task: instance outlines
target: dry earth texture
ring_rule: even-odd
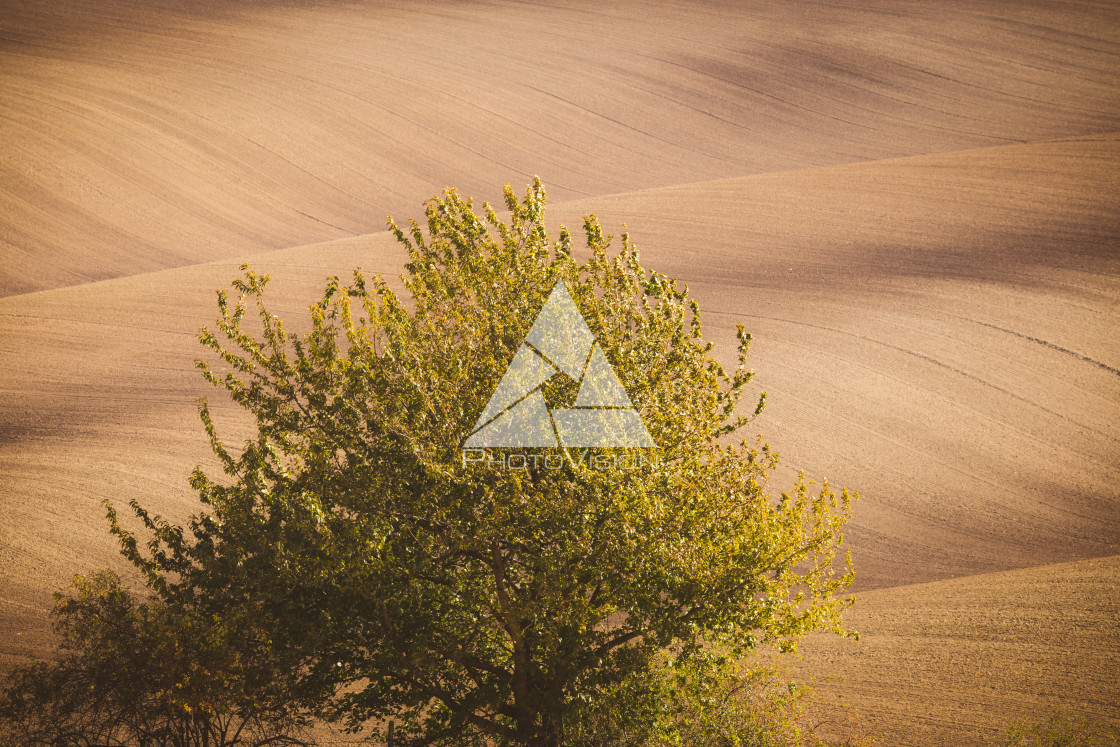
[[[194,369],[197,329],[214,318],[214,290],[227,286],[241,260],[273,275],[274,308],[289,319],[301,315],[329,276],[355,267],[396,277],[403,255],[382,228],[385,215],[418,216],[422,201],[447,185],[492,201],[506,180],[519,187],[538,173],[550,188],[552,229],[594,210],[616,233],[626,221],[648,265],[686,279],[702,304],[708,331],[726,352],[740,320],[756,335],[754,366],[771,402],[757,426],[784,457],[779,489],[797,468],[863,492],[850,535],[862,594],[850,617],[861,643],[815,638],[805,644],[807,666],[848,678],[848,699],[885,724],[890,744],[977,744],[1008,718],[1063,704],[1120,724],[1116,684],[1120,505],[1120,9],[1112,3],[553,3],[17,2],[1,0],[0,19],[0,668],[52,645],[44,611],[71,574],[117,562],[99,502],[135,499],[179,519],[196,509],[185,476],[210,457],[195,405],[209,391]],[[230,435],[246,426],[227,406],[218,412]]]

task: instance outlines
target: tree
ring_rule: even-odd
[[[0,742],[27,747],[255,747],[309,744],[301,736],[310,720],[287,700],[282,673],[276,669],[253,624],[229,610],[222,619],[211,619],[152,600],[141,601],[122,586],[115,573],[103,571],[88,577],[76,577],[68,595],[56,594],[54,614],[64,653],[57,661],[33,662],[11,671],[0,697]]]
[[[520,200],[506,187],[507,222],[487,204],[482,217],[453,189],[427,203],[427,227],[388,225],[408,250],[404,301],[382,280],[356,272],[347,286],[334,277],[310,312],[310,332],[294,335],[265,306],[266,278],[244,268],[235,303],[220,292],[217,331],[204,330],[200,338],[216,360],[198,362],[205,376],[256,418],[258,434],[237,451],[223,445],[205,402],[200,413],[226,478],[194,472],[192,482],[206,508],[185,530],[141,513],[153,537],[149,551],[114,521],[127,554],[168,602],[218,616],[249,606],[274,647],[300,656],[293,693],[355,729],[393,718],[397,743],[559,745],[600,699],[652,667],[665,650],[682,662],[715,644],[743,656],[763,640],[791,649],[807,630],[841,630],[842,590],[853,579],[849,556],[836,567],[851,496],[800,482],[776,498],[765,487],[777,456],[766,446],[730,441],[764,407],[764,394],[742,415],[738,406],[753,373],[745,366],[750,337],[740,326],[736,368],[727,373],[702,337],[699,307],[676,281],[641,268],[637,247],[623,233],[617,255],[593,214],[583,222],[590,254],[582,264],[574,258],[568,230],[551,243],[544,227],[545,190],[537,180]],[[656,443],[655,449],[522,449],[554,458],[519,461],[467,461],[462,446],[549,295],[562,281]],[[560,374],[543,387],[552,412],[573,403],[575,385]]]
[[[572,744],[620,747],[647,747],[673,745],[705,747],[873,747],[872,725],[842,701],[826,699],[811,683],[792,678],[791,672],[777,662],[761,663],[728,656],[726,651],[710,648],[684,661],[665,655],[659,656],[652,668],[638,672],[599,699],[568,733]]]

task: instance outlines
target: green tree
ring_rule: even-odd
[[[650,668],[633,672],[629,678],[586,707],[567,734],[572,744],[618,747],[826,747],[874,747],[871,725],[849,706],[823,697],[812,684],[792,679],[788,670],[776,662],[764,664],[727,655],[726,651],[710,648],[684,661],[665,655],[656,658]]]
[[[753,373],[745,365],[750,337],[739,327],[737,365],[727,373],[701,335],[700,310],[677,281],[642,269],[637,248],[624,233],[617,254],[593,215],[583,223],[590,255],[575,260],[568,230],[551,243],[544,226],[545,191],[538,180],[521,200],[506,188],[507,220],[450,190],[426,205],[427,226],[389,227],[408,250],[403,300],[380,278],[331,279],[321,300],[310,307],[310,332],[296,336],[266,308],[266,278],[243,268],[236,302],[220,292],[218,328],[200,335],[215,360],[199,363],[206,377],[256,418],[258,434],[237,450],[224,446],[204,402],[200,412],[226,477],[195,472],[191,480],[206,508],[187,531],[143,515],[153,537],[149,550],[114,522],[128,555],[165,599],[210,615],[250,608],[274,647],[301,656],[293,697],[310,703],[322,699],[324,712],[356,729],[395,719],[397,744],[560,745],[594,704],[652,667],[665,650],[682,661],[717,643],[742,656],[764,640],[790,649],[807,630],[841,631],[842,590],[852,579],[850,557],[839,558],[851,497],[801,482],[775,497],[765,487],[777,456],[765,445],[732,444],[733,435],[763,409],[764,395],[742,413],[738,406]],[[508,470],[464,461],[460,450],[554,285],[563,280],[658,446],[624,452],[643,456],[637,469],[616,459],[593,469],[583,450],[567,451],[564,463]],[[553,405],[571,398],[571,389],[550,382],[545,394]]]
[[[219,619],[212,619],[150,599],[141,600],[123,587],[114,573],[103,571],[88,577],[76,577],[69,594],[55,594],[54,615],[63,653],[56,661],[31,662],[10,672],[0,696],[0,743],[30,747],[262,747],[266,745],[303,745],[309,717],[290,702],[284,685],[286,668],[276,668],[271,648],[253,624],[229,610]]]

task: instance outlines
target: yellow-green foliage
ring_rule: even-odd
[[[666,654],[656,657],[649,668],[635,673],[606,696],[586,705],[569,736],[572,744],[601,747],[874,747],[870,722],[842,702],[827,699],[817,691],[813,683],[792,679],[788,670],[778,664],[745,661],[715,650],[709,650],[683,660]]]
[[[997,737],[988,742],[990,747],[1115,747],[1120,744],[1120,737],[1115,730],[1100,722],[1096,721],[1076,712],[1060,710],[1055,710],[1044,720],[1025,719],[1013,722]]]
[[[652,667],[666,649],[683,662],[715,643],[740,657],[764,640],[789,649],[809,630],[841,631],[842,590],[853,578],[841,531],[850,514],[850,495],[800,481],[786,493],[772,496],[765,485],[776,458],[768,447],[732,443],[732,437],[762,409],[763,398],[739,408],[752,375],[745,363],[750,337],[740,328],[734,367],[725,372],[702,335],[699,308],[679,282],[642,268],[636,246],[623,234],[615,251],[593,215],[583,223],[590,256],[577,262],[566,229],[552,242],[544,227],[545,191],[536,181],[521,200],[507,187],[508,221],[450,190],[428,204],[426,225],[389,226],[409,251],[402,299],[380,278],[332,279],[311,312],[311,332],[292,335],[264,303],[267,278],[248,271],[234,283],[239,299],[220,294],[218,327],[201,335],[213,359],[200,364],[207,378],[255,416],[259,435],[237,451],[224,446],[205,405],[201,413],[226,476],[195,473],[191,481],[207,508],[186,531],[143,516],[154,538],[149,548],[116,526],[126,551],[161,595],[222,616],[234,608],[253,615],[278,650],[301,656],[298,696],[355,728],[394,718],[397,744],[562,744],[586,709]],[[460,448],[553,286],[562,278],[657,443],[640,469],[481,469],[461,462]]]
[[[254,619],[243,617],[244,608],[231,608],[221,618],[206,615],[188,605],[135,595],[124,588],[114,573],[105,571],[75,579],[67,593],[55,593],[54,616],[62,647],[56,659],[23,664],[9,673],[0,692],[0,745],[15,747],[100,747],[120,745],[202,747],[263,747],[267,745],[302,745],[310,717],[289,696],[290,663],[271,651]]]

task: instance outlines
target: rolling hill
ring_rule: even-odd
[[[330,274],[401,272],[403,251],[383,228],[385,216],[421,217],[423,201],[450,184],[482,201],[539,174],[550,191],[549,228],[576,227],[593,211],[614,234],[626,223],[646,265],[686,281],[701,305],[707,335],[730,357],[737,322],[754,333],[753,362],[770,404],[754,425],[782,454],[774,490],[788,486],[796,471],[862,492],[850,530],[860,600],[848,618],[862,641],[807,640],[805,663],[818,672],[845,675],[849,700],[887,723],[888,744],[977,744],[1005,719],[1063,704],[1120,723],[1115,686],[1120,427],[1120,12],[1112,3],[732,3],[654,4],[236,2],[110,0],[62,5],[3,2],[0,36],[0,668],[50,648],[49,597],[75,573],[119,563],[101,503],[134,500],[178,520],[197,509],[186,479],[194,464],[212,465],[196,402],[215,393],[194,369],[197,330],[215,318],[214,291],[228,286],[243,261],[270,275],[274,311],[292,321],[302,318]],[[239,440],[248,426],[229,405],[212,402],[227,441]]]
[[[621,2],[374,3],[171,0],[128,0],[25,3],[0,2],[0,294],[11,295],[378,231],[388,213],[406,215],[447,184],[492,200],[503,182],[521,183],[540,173],[559,200],[758,173],[1120,130],[1115,79],[1120,10],[1108,2],[1001,4],[991,10],[966,2],[915,3],[902,12],[889,0],[858,4]]]

